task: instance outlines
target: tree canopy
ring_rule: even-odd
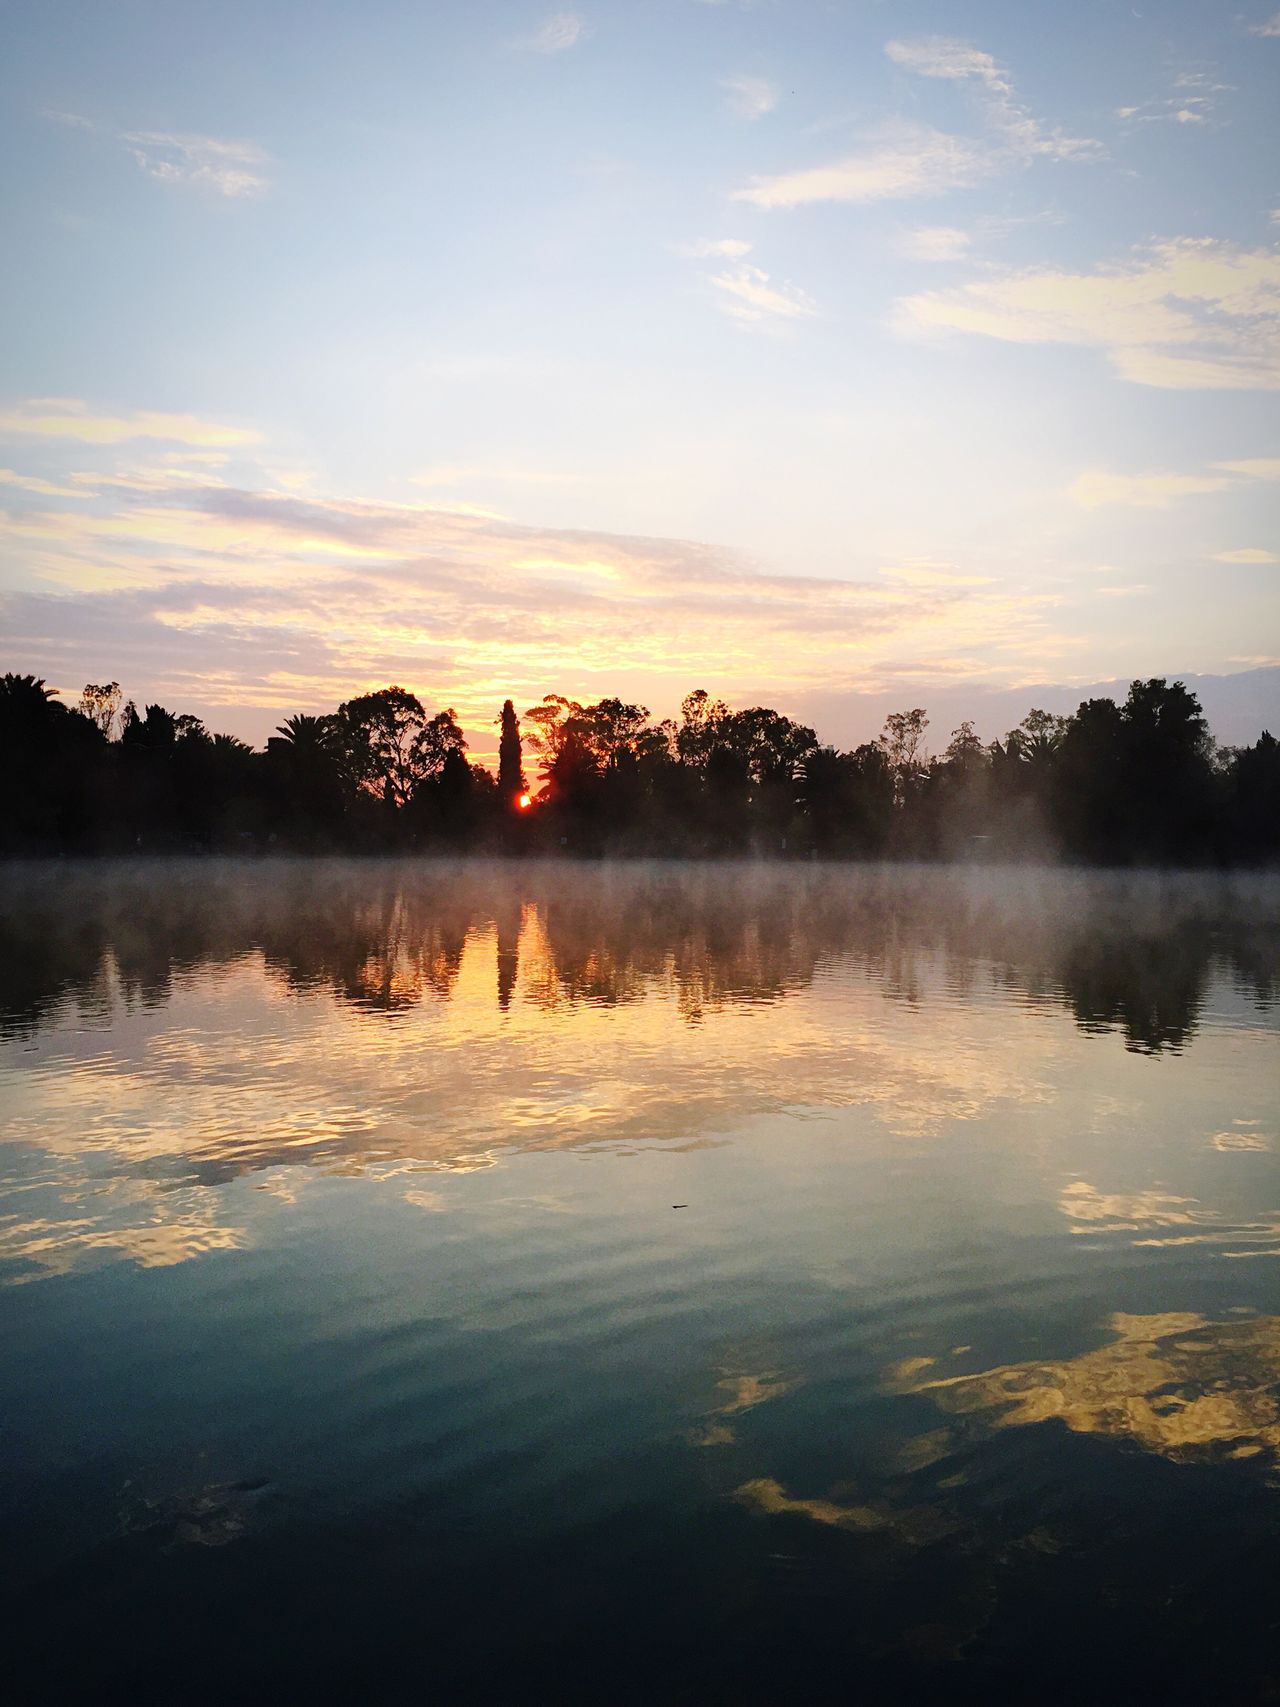
[[[1240,749],[1215,746],[1196,697],[1181,681],[1135,680],[1124,700],[1090,699],[1068,718],[1034,709],[1001,739],[986,744],[966,720],[930,756],[928,712],[918,706],[889,715],[878,739],[845,752],[820,743],[814,730],[767,706],[733,708],[701,687],[684,698],[678,719],[655,721],[646,706],[609,696],[589,704],[551,693],[519,716],[510,698],[500,708],[497,776],[471,761],[453,708],[427,709],[415,694],[397,684],[353,697],[330,712],[286,716],[262,752],[159,704],[123,703],[118,682],[88,683],[70,706],[38,676],[0,676],[0,850],[10,853],[233,847],[372,851],[413,847],[538,852],[917,858],[1036,857],[1098,863],[1215,863],[1274,860],[1280,851],[1280,748],[1269,732]],[[537,781],[528,783],[525,746],[537,760]]]

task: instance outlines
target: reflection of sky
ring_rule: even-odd
[[[1222,1191],[1232,1171],[1246,1190],[1268,1158],[1264,1008],[1231,1024],[1238,984],[1219,963],[1173,955],[1171,981],[1186,1009],[1150,1036],[1192,1037],[1200,1010],[1219,1017],[1154,1076],[1103,1022],[1071,1023],[1046,942],[1018,936],[1018,914],[964,920],[963,895],[938,879],[929,921],[886,888],[850,912],[851,879],[824,878],[800,901],[791,877],[689,878],[653,897],[643,878],[529,878],[522,900],[504,879],[483,898],[420,882],[368,893],[357,885],[309,901],[261,886],[263,912],[211,940],[174,923],[170,891],[135,898],[111,928],[115,945],[92,950],[40,1022],[4,1045],[7,1193],[0,1250],[51,1271],[122,1255],[147,1268],[246,1245],[269,1204],[286,1216],[307,1168],[393,1180],[409,1172],[475,1173],[522,1152],[723,1145],[766,1120],[783,1146],[801,1119],[855,1131],[861,1155],[951,1147],[968,1128],[1033,1171],[1047,1224],[1097,1238],[1128,1232],[1146,1246],[1201,1243],[1235,1256],[1276,1248],[1275,1220]],[[1148,1169],[1162,1122],[1187,1131],[1186,1188],[1114,1178],[1119,1135],[1130,1172]],[[265,1190],[227,1222],[221,1187],[248,1174]],[[407,1201],[439,1210],[439,1193],[418,1188]],[[1143,998],[1161,999],[1143,960]]]

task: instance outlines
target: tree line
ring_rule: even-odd
[[[820,743],[814,730],[768,707],[734,709],[700,688],[684,698],[679,719],[652,720],[647,707],[608,697],[589,705],[551,693],[519,717],[510,699],[501,708],[498,774],[472,762],[452,708],[429,714],[418,697],[397,685],[355,697],[325,715],[290,715],[261,750],[156,704],[123,703],[118,683],[88,684],[72,706],[37,676],[0,676],[0,852],[18,854],[253,849],[335,852],[423,851],[927,859],[1042,857],[1101,864],[1268,863],[1280,853],[1280,744],[1265,730],[1251,746],[1215,745],[1194,692],[1161,678],[1133,681],[1123,702],[1092,698],[1066,718],[1035,709],[1003,739],[984,744],[967,720],[931,756],[924,708],[892,714],[877,739],[845,751]]]

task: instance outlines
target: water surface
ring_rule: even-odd
[[[527,1700],[667,1703],[879,1699],[1273,1698],[1280,1685],[1274,1589],[1280,1557],[1280,1195],[1276,1033],[1280,890],[1275,880],[987,870],[199,861],[9,869],[0,876],[0,1517],[21,1698]]]

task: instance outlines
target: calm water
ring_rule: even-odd
[[[200,862],[0,872],[0,1502],[13,1700],[454,1700],[637,1703],[928,1700],[1275,1699],[1280,1691],[1280,1053],[1280,883],[1040,872]]]

